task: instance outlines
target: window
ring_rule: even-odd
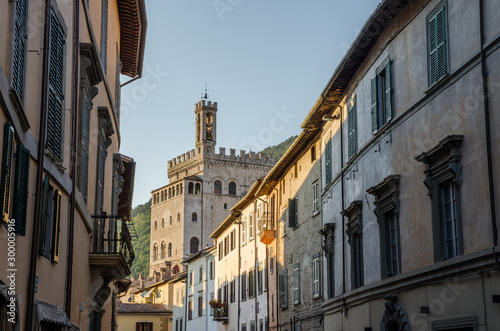
[[[352,103],[348,108],[348,157],[350,158],[356,154],[357,150],[357,118],[356,101],[356,97],[354,97]]]
[[[241,296],[241,300],[243,301],[247,299],[247,277],[246,272],[243,272],[241,276],[241,292],[242,290]]]
[[[193,304],[192,296],[190,296],[188,300],[188,320],[192,320]]]
[[[447,48],[446,7],[443,3],[427,20],[428,48],[428,63],[429,85],[432,85],[447,74]]]
[[[151,322],[136,322],[136,331],[153,331],[153,323]]]
[[[241,326],[241,331],[247,331],[247,328],[246,323],[242,323]]]
[[[254,237],[254,225],[253,214],[250,214],[249,217],[249,240],[252,240]]]
[[[189,182],[188,187],[188,194],[193,194],[194,192],[194,184],[191,182]]]
[[[300,264],[298,263],[294,265],[293,274],[293,296],[294,304],[296,304],[300,303]]]
[[[462,181],[461,172],[461,147],[464,136],[460,135],[450,135],[440,141],[438,146],[434,147],[430,151],[422,153],[416,157],[417,160],[426,164],[425,177],[424,183],[429,191],[428,195],[431,197],[434,249],[435,261],[440,261],[449,259],[463,254],[463,238],[461,216],[460,185]]]
[[[192,237],[190,241],[190,254],[194,254],[198,252],[199,248],[198,249],[199,243],[199,241],[196,237]]]
[[[224,257],[224,246],[223,241],[220,241],[219,244],[219,250],[218,248],[219,256],[219,261],[223,259]]]
[[[270,273],[272,274],[274,271],[274,249],[272,245],[269,248],[269,265]]]
[[[334,237],[335,223],[327,223],[324,227],[320,232],[324,238],[323,245],[322,247],[325,253],[327,265],[327,283],[326,281],[327,288],[328,298],[332,299],[335,295],[335,272],[334,265],[335,267],[334,256]]]
[[[376,77],[371,80],[371,104],[372,126],[372,132],[375,133],[386,123],[392,119],[392,99],[391,76],[391,61],[389,58],[377,71]]]
[[[180,324],[179,322],[180,328],[180,330],[178,331],[182,331],[183,329],[183,320],[182,316],[179,320]]]
[[[22,0],[11,3],[14,16],[13,14],[12,45],[12,57],[11,90],[11,96],[14,96],[14,105],[18,106],[22,108],[24,101],[25,73],[26,61],[27,39],[28,30],[27,27],[27,10],[28,0]]]
[[[153,249],[153,261],[157,260],[158,258],[158,246],[155,242]]]
[[[165,255],[166,251],[166,246],[165,242],[162,242],[161,245],[161,259],[164,259],[166,254]]]
[[[201,185],[198,183],[196,183],[195,188],[195,193],[196,195],[200,195],[201,193]]]
[[[288,213],[289,221],[288,226],[291,228],[295,228],[298,224],[298,197],[293,198],[295,199],[289,199],[288,202]]]
[[[253,268],[249,270],[248,277],[248,297],[250,298],[254,297],[255,293],[255,269]]]
[[[157,230],[157,221],[155,221],[154,224],[154,229]]]
[[[226,209],[227,209],[227,203],[224,203],[223,208]]]
[[[226,284],[228,283],[224,284],[223,289],[223,302],[227,304],[228,302],[228,294],[229,296],[228,289],[228,284]]]
[[[321,285],[320,276],[320,253],[316,253],[318,254],[313,255],[312,262],[312,290],[313,298],[317,298],[320,297],[320,283]]]
[[[316,154],[315,145],[313,145],[310,150],[311,152],[311,163],[315,161],[316,159]]]
[[[255,321],[251,321],[250,324],[250,331],[256,331],[256,328]]]
[[[199,282],[202,282],[203,280],[203,267],[201,264],[199,267]]]
[[[283,196],[285,193],[285,182],[286,182],[284,178],[281,183],[282,185],[281,184],[282,191]]]
[[[259,331],[264,331],[264,323],[263,319],[260,319],[259,322]]]
[[[173,219],[171,215],[170,214],[169,221],[169,226],[172,226],[173,222]]]
[[[42,211],[39,252],[45,258],[57,263],[59,262],[59,258],[61,217],[61,194],[58,190],[53,188],[49,183],[49,176],[46,175],[43,185],[42,206]]]
[[[165,221],[163,217],[162,219],[162,228],[166,227],[165,226]]]
[[[224,255],[228,255],[229,253],[229,235],[227,235],[224,239],[224,244],[225,248],[224,251]]]
[[[192,222],[197,222],[197,214],[198,213],[194,212],[192,214]]]
[[[189,286],[193,285],[194,276],[194,272],[192,269],[189,274]]]
[[[259,279],[257,281],[258,285],[258,292],[260,295],[263,291],[263,269],[261,265],[259,265],[258,270],[257,278]]]
[[[279,283],[280,303],[280,307],[285,309],[288,305],[288,282],[287,273],[286,269],[284,269],[279,276]]]
[[[231,251],[235,249],[235,230],[233,230],[232,232],[231,230],[230,237],[230,249]]]
[[[214,266],[215,268],[215,263],[213,259],[209,261],[209,277],[210,279],[214,279],[215,274],[214,273],[215,269]]]
[[[351,290],[362,286],[363,284],[364,271],[363,267],[362,238],[362,221],[361,217],[362,213],[362,201],[356,199],[346,210],[342,211],[342,215],[348,218],[346,234],[348,235],[351,251]]]
[[[222,192],[222,185],[221,181],[217,180],[214,183],[214,193],[217,194],[221,194]]]
[[[181,218],[180,213],[178,213],[177,216],[177,221],[180,222]]]
[[[203,295],[202,293],[198,295],[198,317],[201,317],[203,314]]]
[[[231,303],[235,302],[236,293],[235,288],[235,282],[236,282],[234,278],[230,283],[230,301]]]
[[[213,301],[215,297],[214,294],[214,292],[211,292],[210,295],[210,301]],[[214,308],[211,307],[210,310],[210,315],[211,317],[214,313]]]
[[[399,185],[400,175],[391,175],[386,178],[379,184],[367,190],[367,192],[375,196],[375,213],[377,216],[377,220],[380,226],[381,260],[381,273],[383,278],[391,277],[401,273],[401,252],[399,221]]]
[[[235,196],[236,194],[236,183],[232,182],[230,182],[228,186],[229,195]]]
[[[62,160],[62,153],[61,153],[63,133],[62,134],[64,92],[63,87],[64,74],[63,70],[64,60],[65,36],[55,12],[51,9],[50,22],[50,50],[48,84],[48,98],[47,121],[47,129],[45,149],[49,152],[53,159],[58,160]]]
[[[314,182],[312,185],[313,195],[313,214],[315,214],[319,212],[319,189],[318,182]]]
[[[241,229],[242,233],[242,243],[243,245],[246,244],[246,219],[245,217],[242,221]]]
[[[331,139],[328,139],[325,145],[325,183],[329,183],[332,179],[332,152]]]

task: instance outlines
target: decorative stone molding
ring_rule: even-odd
[[[362,232],[362,200],[354,200],[350,205],[350,206],[341,212],[342,215],[348,218],[346,233],[349,238],[350,243],[351,236],[359,233],[360,235]]]
[[[386,309],[385,309],[383,317],[380,323],[380,331],[390,331],[394,330],[403,331],[411,331],[411,328],[408,315],[405,310],[401,303],[397,301],[397,296],[392,296],[387,298],[385,305]]]
[[[399,197],[399,187],[400,175],[390,175],[384,179],[381,183],[368,189],[367,193],[374,195],[375,199],[374,203],[376,207],[374,210],[374,212],[377,217],[379,224],[383,217],[383,214],[391,211],[395,214],[399,215],[400,206]]]

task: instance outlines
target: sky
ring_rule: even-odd
[[[200,100],[206,84],[209,99],[218,103],[217,120],[217,154],[220,147],[230,148],[259,151],[268,146],[275,145],[300,132],[300,125],[318,98],[349,47],[369,16],[381,0],[317,0],[307,1],[287,0],[146,0],[146,9],[148,22],[143,74],[142,78],[123,87],[121,105],[121,153],[134,158],[136,167],[133,207],[147,202],[151,196],[151,191],[167,184],[167,161],[195,148],[194,104]],[[122,84],[130,78],[122,76]]]

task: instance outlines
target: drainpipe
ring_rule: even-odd
[[[343,147],[344,149],[343,140],[343,107],[340,107],[340,159],[341,181],[341,206],[343,211],[345,207],[345,194],[344,179],[343,162],[344,155]],[[346,285],[345,287],[346,278],[345,257],[346,259],[345,252],[345,218],[343,214],[341,215],[342,225],[342,233],[341,231],[342,239],[342,275],[343,279],[342,284],[342,294],[344,295],[346,291]],[[345,298],[343,298],[343,309],[345,309]]]
[[[32,321],[34,305],[34,293],[37,261],[38,255],[39,238],[41,218],[41,200],[44,163],[44,151],[46,128],[46,121],[48,101],[48,76],[50,52],[50,24],[51,0],[45,0],[44,32],[43,45],[41,99],[40,120],[38,143],[37,153],[38,153],[34,210],[33,227],[31,239],[30,261],[29,268],[26,307],[26,316],[24,328],[26,330],[32,329]]]
[[[255,285],[254,286],[254,298],[255,306],[254,308],[256,325],[258,325],[258,312],[257,310],[259,305],[258,300],[258,264],[259,266],[258,260],[257,235],[258,226],[257,213],[257,201],[254,201],[253,206],[254,204],[254,257],[255,255],[254,262],[254,277],[253,281]]]
[[[80,4],[80,0],[75,0],[74,9],[74,14],[73,49],[73,72],[72,111],[72,125],[71,158],[70,174],[72,183],[72,190],[69,202],[69,218],[68,241],[68,253],[67,264],[65,310],[69,320],[71,320],[72,277],[73,263],[74,237],[75,200],[76,183],[76,154],[77,132],[77,120],[78,100],[79,72],[79,26]]]
[[[480,50],[481,58],[482,80],[484,103],[484,108],[486,140],[486,145],[488,169],[488,176],[491,217],[493,237],[493,242],[494,246],[498,246],[498,232],[496,220],[496,215],[494,189],[493,166],[492,162],[491,141],[490,125],[489,104],[489,96],[486,67],[484,45],[485,38],[484,33],[484,4],[483,0],[479,0],[480,30]],[[494,259],[497,263],[497,258]]]
[[[238,306],[237,317],[238,315],[237,324],[237,330],[239,331],[240,329],[240,317],[241,289],[241,223],[242,225],[241,218],[241,212],[238,216],[238,222],[237,220],[238,228]]]

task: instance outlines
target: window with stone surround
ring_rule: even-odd
[[[320,232],[324,237],[323,243],[322,247],[325,253],[327,263],[326,267],[327,281],[327,288],[328,298],[332,299],[335,295],[335,288],[334,283],[335,275],[334,252],[334,237],[335,223],[327,223]]]
[[[355,289],[359,287],[363,286],[364,277],[363,258],[362,231],[362,201],[357,200],[352,202],[350,206],[342,212],[342,215],[347,218],[346,232],[351,249],[351,289]]]

